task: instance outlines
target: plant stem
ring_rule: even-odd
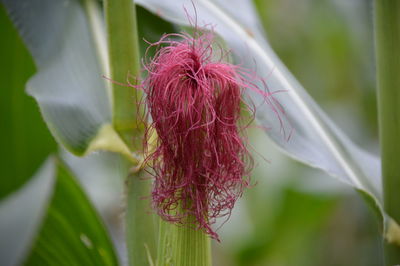
[[[375,0],[375,30],[376,46],[377,68],[378,94],[379,125],[382,161],[382,169],[385,211],[400,225],[400,165],[399,161],[400,147],[400,143],[399,139],[400,133],[400,1],[396,0]],[[400,246],[385,241],[385,253],[386,265],[395,265],[400,264]]]
[[[133,85],[137,85],[138,78],[140,75],[140,58],[135,6],[133,0],[120,0],[116,1],[110,0],[105,0],[104,5],[105,17],[107,26],[108,40],[108,47],[110,63],[110,72],[112,81],[113,109],[113,126],[127,145],[135,151],[140,148],[143,131],[138,125],[138,120],[140,113],[138,102],[142,94],[133,87],[128,85],[128,80]],[[117,83],[122,83],[127,85],[120,85]],[[136,138],[136,144],[132,141]]]
[[[141,179],[140,174],[128,177],[127,182],[127,206],[125,218],[126,224],[125,222],[126,239],[128,250],[129,265],[150,265],[149,256],[153,258],[155,254],[155,247],[156,243],[155,238],[155,228],[153,220],[153,216],[150,212],[151,210],[149,200],[145,198],[150,194],[150,180],[145,180]]]
[[[107,33],[110,76],[112,80],[113,112],[113,127],[133,153],[142,150],[142,140],[144,133],[143,127],[139,125],[141,113],[139,102],[142,94],[132,86],[124,85],[119,84],[129,83],[137,86],[140,73],[140,60],[136,14],[134,2],[131,0],[104,0],[104,10],[107,29]],[[127,202],[125,218],[125,228],[128,253],[129,265],[150,265],[149,257],[155,253],[155,242],[153,221],[153,217],[150,213],[150,201],[143,199],[149,195],[150,181],[141,179],[144,171],[128,176],[126,183]]]
[[[211,248],[210,237],[201,231],[193,228],[193,221],[190,221],[186,224],[179,226],[160,220],[158,254],[158,261],[157,266],[184,266],[188,265],[195,266],[212,266],[211,255]],[[187,219],[194,220],[194,216]]]

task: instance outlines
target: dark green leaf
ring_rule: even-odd
[[[119,265],[112,244],[104,226],[90,202],[69,172],[65,167],[58,165],[58,169],[57,180],[53,198],[49,207],[48,212],[32,251],[25,264],[27,265]]]
[[[0,265],[6,266],[19,264],[26,254],[27,254],[33,238],[34,238],[45,213],[47,204],[53,189],[55,170],[54,159],[49,159],[33,178],[22,188],[0,202]]]
[[[0,127],[0,167],[1,171],[0,182],[0,199],[19,187],[33,175],[37,168],[44,160],[50,152],[55,151],[56,145],[44,123],[34,99],[27,95],[24,91],[25,84],[28,78],[34,73],[35,69],[33,62],[29,54],[8,17],[3,6],[0,4],[0,35],[3,39],[0,43]]]
[[[144,58],[148,46],[148,42],[153,43],[159,41],[163,34],[174,33],[178,31],[176,27],[172,24],[164,20],[142,7],[137,5],[136,8],[138,24],[139,44],[141,55]],[[148,51],[147,56],[153,57],[155,53],[155,49],[153,49]]]

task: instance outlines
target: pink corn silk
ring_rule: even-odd
[[[241,136],[247,125],[239,125],[241,108],[245,107],[254,115],[254,111],[242,102],[242,95],[245,88],[259,89],[246,79],[249,75],[240,67],[224,62],[214,61],[212,44],[213,40],[213,33],[198,33],[193,37],[181,34],[166,35],[158,42],[150,45],[149,50],[152,46],[158,48],[155,57],[144,65],[148,75],[143,84],[143,88],[146,93],[146,103],[152,118],[152,124],[148,126],[145,141],[149,141],[151,130],[155,129],[158,136],[155,150],[151,151],[147,158],[153,168],[155,179],[152,192],[153,206],[164,220],[180,224],[188,224],[189,217],[195,217],[196,221],[190,224],[218,240],[218,234],[210,227],[218,217],[229,215],[235,203],[249,184],[249,173],[253,166],[253,161],[246,147],[246,140]],[[224,51],[219,48],[220,56],[224,57]],[[172,37],[181,39],[177,41],[169,39]]]

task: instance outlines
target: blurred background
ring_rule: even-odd
[[[213,242],[214,265],[261,266],[312,265],[380,265],[382,260],[381,240],[376,218],[357,193],[322,172],[295,162],[280,152],[268,139],[262,131],[254,127],[248,132],[256,164],[252,180],[258,184],[247,190],[237,204],[231,217],[219,231],[222,243]],[[333,119],[357,144],[374,153],[378,153],[376,98],[375,92],[372,20],[372,0],[254,0],[270,43],[282,60],[313,97]],[[57,151],[57,147],[40,116],[39,110],[33,99],[24,93],[24,84],[35,71],[33,61],[7,16],[4,7],[0,5],[0,92],[0,167],[1,171],[0,186],[0,199],[17,189],[30,177],[49,154]],[[124,256],[120,226],[122,210],[123,181],[118,179],[111,180],[104,174],[76,173],[109,226],[122,256]],[[181,31],[177,27],[159,19],[138,6],[139,33],[150,42],[158,40],[163,33]],[[142,54],[147,45],[142,40]]]

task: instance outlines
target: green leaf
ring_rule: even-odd
[[[39,104],[43,116],[50,130],[58,142],[62,144],[73,153],[81,155],[85,153],[92,144],[92,140],[96,140],[96,145],[92,145],[91,150],[98,149],[108,150],[110,146],[110,140],[115,143],[115,134],[111,131],[111,137],[104,133],[104,128],[109,128],[112,116],[111,105],[111,93],[102,74],[108,77],[106,47],[101,18],[100,8],[94,0],[81,1],[75,0],[56,1],[46,0],[23,1],[4,0],[5,5],[13,21],[34,58],[38,72],[27,84],[28,93],[34,97]],[[126,153],[126,147],[116,146],[122,153]]]
[[[30,265],[119,265],[109,237],[103,225],[96,212],[79,186],[66,168],[59,163],[55,158],[49,158],[34,177],[22,188],[0,202],[0,257],[1,265],[18,265],[29,255],[24,264]]]
[[[45,213],[47,205],[53,190],[55,171],[56,172],[54,158],[49,158],[35,175],[31,178],[29,182],[20,189],[1,201],[0,202],[0,255],[1,265],[18,265],[27,253],[35,236]]]
[[[162,35],[168,33],[173,33],[179,31],[178,27],[177,27],[170,23],[164,20],[140,6],[136,5],[136,10],[138,25],[139,42],[141,57],[143,58],[145,57],[148,44],[147,42],[153,43],[159,41]],[[151,57],[155,55],[155,49],[151,49],[147,51],[147,56]]]
[[[264,79],[271,92],[275,92],[274,97],[278,102],[266,103],[264,96],[251,90],[247,92],[248,99],[257,107],[256,114],[256,121],[265,128],[268,136],[289,156],[308,165],[321,169],[330,175],[355,188],[363,191],[376,203],[383,214],[380,163],[378,158],[359,148],[334,124],[283,64],[270,47],[264,35],[251,1],[234,0],[230,1],[216,0],[171,0],[167,1],[147,0],[137,0],[138,3],[171,22],[188,26],[189,18],[197,18],[200,27],[204,25],[213,25],[213,29],[224,39],[233,51],[234,59],[242,66],[256,72],[258,76]],[[263,83],[259,82],[260,89],[264,87]],[[193,2],[196,12],[192,8]]]
[[[104,152],[96,152],[84,157],[79,157],[72,154],[65,150],[61,150],[60,155],[61,159],[79,182],[89,198],[100,214],[104,216],[109,216],[111,212],[118,216],[123,198],[120,196],[124,193],[125,181],[131,166],[130,162],[126,160],[127,159],[118,153]]]
[[[52,200],[42,227],[39,233],[30,255],[25,262],[26,265],[119,265],[110,239],[98,215],[77,183],[66,168],[58,163],[57,166],[57,179]]]
[[[43,121],[36,103],[31,97],[25,94],[24,89],[24,85],[28,78],[34,73],[35,69],[33,62],[28,52],[14,27],[9,19],[3,6],[0,3],[0,35],[3,39],[0,43],[0,123],[1,127],[0,136],[0,167],[1,171],[0,182],[0,199],[17,189],[34,174],[38,166],[44,161],[48,154],[56,149],[56,144]]]

